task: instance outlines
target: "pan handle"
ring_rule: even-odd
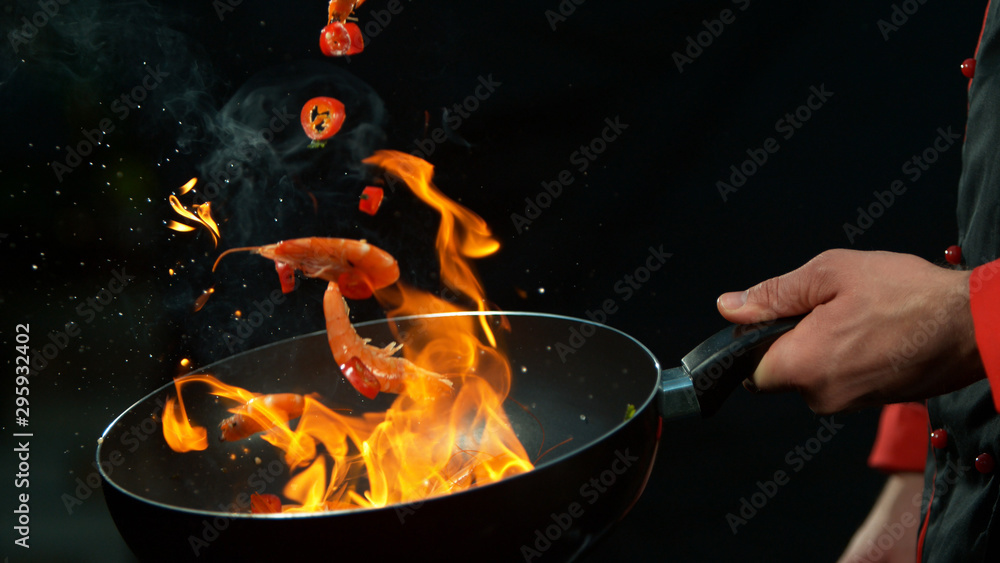
[[[664,371],[661,378],[661,414],[665,417],[678,417],[700,412],[703,417],[713,415],[735,388],[752,375],[764,354],[778,337],[795,327],[803,317],[797,316],[749,325],[732,325],[720,331],[696,347],[682,359],[682,366]]]

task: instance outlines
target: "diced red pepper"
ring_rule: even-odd
[[[287,294],[295,289],[295,281],[294,268],[289,264],[276,261],[275,264],[275,268],[279,276],[279,279],[283,293]]]
[[[251,494],[251,510],[253,514],[260,514],[281,513],[281,502],[279,497],[273,494],[259,494],[255,492]]]
[[[370,298],[373,294],[371,287],[364,275],[355,271],[348,271],[339,275],[337,281],[341,294],[348,299],[359,300]]]
[[[383,199],[384,194],[383,189],[372,186],[367,186],[364,189],[360,198],[359,209],[363,212],[373,216],[377,213]]]
[[[380,386],[378,380],[370,369],[357,357],[353,357],[340,367],[341,371],[350,384],[362,395],[370,399],[374,399],[380,391]]]

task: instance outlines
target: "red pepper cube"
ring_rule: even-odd
[[[384,194],[383,190],[379,187],[368,186],[363,190],[359,204],[359,209],[365,213],[374,216],[377,212],[381,204]]]

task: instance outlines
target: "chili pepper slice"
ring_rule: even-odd
[[[363,274],[355,271],[349,271],[339,275],[337,281],[341,294],[348,299],[359,300],[370,298],[373,294],[370,284]]]
[[[341,371],[350,384],[362,395],[370,399],[374,399],[380,391],[380,386],[377,379],[369,368],[357,357],[353,357],[340,366]]]
[[[276,261],[275,264],[275,268],[278,274],[282,292],[285,294],[289,293],[295,289],[295,279],[294,268],[288,264]]]
[[[334,98],[326,97],[315,97],[305,103],[300,114],[300,122],[307,136],[318,146],[322,146],[322,142],[330,138],[340,130],[345,119],[345,108],[342,102]]]
[[[359,207],[360,210],[365,213],[374,216],[377,212],[383,199],[384,193],[383,189],[371,186],[364,187],[364,189],[360,198]]]

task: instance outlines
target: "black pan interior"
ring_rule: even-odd
[[[526,313],[486,313],[503,349],[507,351],[514,375],[506,410],[516,433],[533,459],[551,446],[567,441],[538,460],[541,466],[560,462],[622,426],[628,404],[640,409],[649,408],[659,378],[659,366],[648,350],[634,339],[618,331],[576,319]],[[279,494],[289,476],[279,451],[258,437],[232,443],[217,443],[217,425],[233,404],[208,395],[203,387],[192,385],[184,391],[189,418],[209,429],[210,448],[202,452],[175,453],[165,444],[159,422],[164,399],[175,394],[172,383],[148,395],[118,418],[106,431],[97,455],[100,460],[118,459],[121,463],[109,465],[108,481],[128,494],[156,503],[194,511],[229,512],[236,497],[265,485],[266,491]],[[381,394],[374,401],[363,398],[343,380],[333,360],[323,331],[242,353],[199,370],[255,392],[318,392],[329,407],[350,409],[356,413],[385,410],[394,396]],[[387,321],[358,324],[358,332],[378,346],[396,339]],[[436,321],[432,316],[398,319],[396,331],[405,343],[406,335]]]

